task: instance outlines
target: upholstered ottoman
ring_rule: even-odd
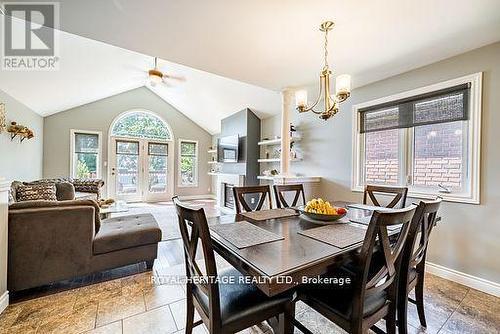
[[[157,255],[157,244],[161,241],[162,233],[154,217],[150,214],[140,214],[111,218],[102,220],[98,233],[95,236],[93,243],[93,254],[96,256],[118,252],[122,253],[122,255],[127,254],[126,250],[139,249],[150,250],[145,253],[143,261],[150,267]]]

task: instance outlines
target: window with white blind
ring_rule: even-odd
[[[101,139],[102,135],[101,132],[81,130],[70,130],[70,169],[71,177],[83,179],[95,179],[101,177],[101,158],[102,146]]]
[[[366,184],[409,186],[409,196],[427,198],[438,195],[449,201],[479,203],[479,172],[481,108],[481,73],[472,75],[425,87],[354,106],[353,119],[353,166],[352,189],[361,192]]]

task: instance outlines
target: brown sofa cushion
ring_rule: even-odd
[[[57,201],[56,192],[56,187],[54,183],[43,183],[45,184],[27,185],[21,185],[17,187],[16,192],[16,200],[20,202],[41,200],[48,201]]]
[[[75,189],[73,185],[69,182],[60,182],[55,184],[56,186],[56,196],[58,201],[73,200],[75,199]]]
[[[73,179],[72,182],[77,192],[83,192],[99,194],[100,192],[100,188],[104,185],[104,181],[99,179]]]
[[[10,205],[9,206],[9,211],[11,210],[34,209],[38,208],[55,207],[60,207],[60,208],[76,206],[90,206],[94,207],[95,214],[94,219],[95,232],[97,233],[99,230],[101,225],[100,214],[100,208],[96,201],[90,200],[72,200],[70,201],[36,201],[16,202]]]
[[[161,231],[154,217],[150,214],[140,214],[138,215],[132,215],[107,219],[102,222],[100,231],[96,235],[94,239],[93,248],[94,254],[102,254],[129,248],[145,245],[158,243],[161,239]]]

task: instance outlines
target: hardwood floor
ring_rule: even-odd
[[[91,333],[95,334],[134,333],[180,333],[184,330],[185,314],[185,291],[183,285],[167,284],[155,284],[160,280],[172,280],[184,274],[182,247],[180,239],[160,242],[158,256],[152,271],[147,271],[145,265],[134,265],[58,283],[24,292],[13,296],[11,304],[0,316],[0,333]],[[425,299],[428,330],[420,329],[416,309],[411,303],[409,309],[410,333],[498,333],[500,328],[500,298],[489,295],[427,273]],[[342,330],[300,302],[296,314],[297,318],[315,333],[343,333]],[[245,330],[244,333],[266,333],[272,330],[265,324]],[[194,333],[206,333],[206,329],[198,325]],[[217,258],[219,268],[228,265],[223,259]],[[173,210],[172,206],[164,206],[169,210]]]

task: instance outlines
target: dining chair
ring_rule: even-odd
[[[399,280],[398,303],[398,325],[399,333],[407,333],[407,310],[408,300],[416,305],[420,322],[423,327],[427,327],[424,310],[424,286],[425,264],[427,250],[430,233],[435,225],[438,211],[442,200],[439,196],[436,200],[430,201],[421,201],[417,207],[402,256],[401,273]],[[411,299],[408,295],[415,288],[415,299]]]
[[[366,185],[364,192],[363,200],[363,204],[368,204],[368,197],[373,204],[373,205],[382,207],[391,208],[404,208],[406,205],[406,201],[408,189],[407,187],[392,187],[373,185]],[[393,199],[386,205],[381,205],[375,195],[376,193],[389,196],[394,195]]]
[[[194,328],[204,322],[210,333],[216,334],[223,333],[234,333],[275,317],[279,318],[279,328],[281,333],[291,333],[293,306],[290,295],[280,295],[273,297],[268,297],[254,285],[245,283],[245,277],[234,268],[227,269],[218,273],[208,225],[204,209],[194,209],[182,204],[176,195],[173,199],[175,204],[178,217],[179,226],[183,243],[186,272],[187,313],[185,334],[191,334]],[[197,253],[199,244],[203,252],[203,258],[198,265]],[[194,309],[199,313],[201,320],[194,322]],[[204,265],[205,274],[200,268]]]
[[[265,186],[251,186],[233,187],[233,192],[235,203],[236,211],[238,214],[242,212],[242,207],[245,212],[260,211],[268,198],[268,204],[269,209],[272,209],[270,189],[268,185]],[[253,196],[258,195],[259,197],[257,200],[258,202],[254,209],[250,206],[244,196],[249,196]]]
[[[282,208],[295,207],[298,203],[299,199],[302,199],[302,204],[305,205],[305,198],[304,189],[302,184],[290,184],[286,185],[273,185],[277,208]],[[285,194],[290,192],[294,192],[294,197],[291,205],[288,204],[285,198]]]
[[[396,333],[397,291],[397,277],[401,261],[401,256],[415,210],[414,205],[406,208],[388,212],[374,211],[361,248],[354,256],[354,272],[338,271],[331,273],[332,277],[349,276],[353,281],[348,288],[324,285],[307,285],[299,291],[297,298],[345,330],[350,333],[367,333],[370,328],[380,332],[382,331],[374,325],[385,317],[387,333]],[[401,224],[400,232],[395,234],[396,242],[390,241],[388,227]],[[312,334],[309,330],[295,319],[293,324],[305,334]],[[378,255],[382,257],[380,263],[373,258]],[[375,252],[379,248],[382,252]]]

